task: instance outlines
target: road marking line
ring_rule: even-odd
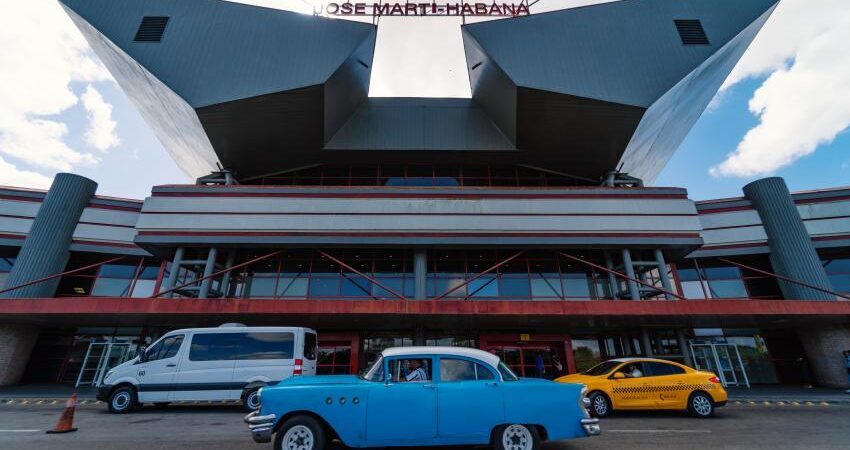
[[[24,433],[38,432],[42,430],[32,429],[20,429],[18,430],[0,430],[0,433],[15,433],[19,432]]]
[[[605,432],[624,433],[711,433],[713,430],[696,430],[674,429],[669,430],[657,429],[654,430],[650,429],[626,430],[610,430],[606,429]]]

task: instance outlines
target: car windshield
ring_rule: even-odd
[[[613,369],[621,364],[621,361],[606,361],[595,366],[582,373],[585,375],[597,376],[606,374],[612,371]]]
[[[384,381],[383,357],[379,357],[361,376],[362,379],[369,381],[375,381],[379,382]]]

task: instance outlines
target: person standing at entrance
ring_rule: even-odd
[[[845,350],[843,353],[847,376],[848,382],[848,387],[850,387],[850,350]],[[848,389],[844,392],[849,393],[850,393],[850,389]]]
[[[538,378],[544,378],[545,376],[545,369],[543,357],[542,352],[538,351],[536,356],[535,363]]]

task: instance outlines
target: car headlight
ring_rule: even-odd
[[[590,399],[586,396],[588,389],[584,384],[580,392],[579,401],[579,406],[582,411],[585,418],[590,418],[589,410],[590,406]]]

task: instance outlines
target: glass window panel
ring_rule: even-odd
[[[828,277],[833,288],[835,292],[844,293],[850,292],[850,274],[841,274],[837,275],[829,275]]]
[[[347,365],[350,363],[351,355],[351,347],[337,347],[335,355],[335,364],[340,365],[340,364]]]
[[[510,277],[502,276],[499,281],[499,293],[501,297],[509,297],[530,298],[530,285],[528,277]]]
[[[587,276],[585,273],[563,273],[563,279],[565,292],[565,296],[570,298],[587,299],[591,298],[590,289]]]
[[[700,280],[696,269],[694,268],[677,268],[679,279],[684,282],[685,281],[695,281]]]
[[[0,272],[10,272],[13,264],[14,264],[15,258],[0,258]]]
[[[701,287],[699,281],[682,281],[683,297],[690,299],[698,299],[705,298],[706,294]]]
[[[371,297],[371,282],[361,276],[354,274],[346,274],[341,280],[341,296],[346,297]]]
[[[0,272],[0,289],[4,288],[5,286],[6,280],[8,277],[8,272]]]
[[[465,281],[463,274],[440,274],[441,278],[436,279],[436,289],[437,295],[442,295],[452,289],[463,284]],[[446,295],[447,298],[466,297],[467,286],[464,286]],[[454,277],[447,277],[445,276],[453,276]]]
[[[153,280],[157,279],[160,269],[160,265],[151,265],[149,266],[143,266],[139,274],[139,278],[144,279]]]
[[[537,298],[561,298],[562,293],[561,281],[558,273],[548,273],[540,274],[532,273],[531,278],[531,287],[532,297]]]
[[[398,293],[403,293],[404,289],[404,278],[400,277],[377,277],[376,280],[388,288],[393,290]],[[396,295],[382,288],[376,284],[372,284],[372,291],[375,297],[384,299],[385,298],[393,299],[398,297]]]
[[[741,273],[739,268],[735,267],[709,267],[703,269],[706,278],[710,280],[728,279],[732,279],[741,278]]]
[[[156,280],[137,279],[131,297],[138,298],[149,297],[154,294],[154,289],[156,284]]]
[[[249,297],[273,297],[275,294],[275,287],[277,279],[273,277],[262,277],[254,276],[251,281],[250,288]]]
[[[475,381],[476,379],[475,363],[467,360],[440,358],[440,382],[447,382],[470,381]]]
[[[471,297],[486,298],[498,297],[498,284],[494,275],[484,275],[472,281],[468,285],[468,290]]]
[[[850,273],[850,258],[845,258],[841,259],[833,259],[824,261],[824,266],[828,274],[829,273]]]
[[[279,280],[277,288],[278,290],[278,296],[285,297],[294,297],[303,298],[307,297],[308,277],[293,278],[285,277]]]
[[[309,285],[309,297],[335,297],[339,295],[339,277],[325,278],[327,277],[311,277]]]
[[[748,295],[743,280],[736,280],[708,281],[710,291],[713,298],[746,298]]]
[[[108,264],[100,266],[99,276],[113,278],[133,278],[137,269],[137,265],[128,265]]]
[[[122,297],[128,294],[129,287],[131,280],[129,279],[113,278],[106,278],[99,277],[95,281],[91,294],[93,296]]]

